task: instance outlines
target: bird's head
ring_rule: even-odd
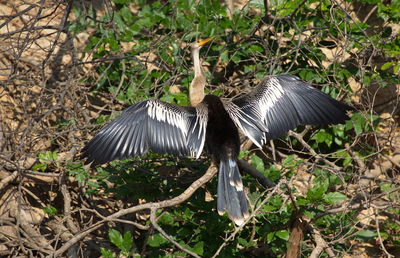
[[[214,37],[212,37],[202,40],[198,40],[195,42],[191,44],[191,46],[193,50],[198,49],[199,49],[206,44],[211,41]]]

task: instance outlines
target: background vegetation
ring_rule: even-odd
[[[144,256],[155,257],[198,256],[222,256],[304,257],[400,256],[400,147],[399,110],[400,2],[373,0],[345,1],[327,0],[263,1],[234,1],[235,9],[231,13],[223,1],[184,1],[105,0],[101,1],[12,1],[1,3],[0,39],[0,64],[0,254],[6,256],[76,256],[89,257]],[[302,127],[259,150],[244,141],[241,156],[276,185],[268,188],[249,175],[243,175],[252,215],[243,227],[236,227],[227,217],[216,214],[216,177],[193,193],[189,187],[207,171],[210,162],[205,154],[198,160],[151,154],[144,157],[115,162],[94,168],[85,167],[79,157],[79,150],[104,122],[116,116],[121,109],[151,96],[182,105],[188,105],[187,91],[193,75],[189,43],[210,36],[217,37],[201,51],[209,84],[207,92],[230,98],[249,92],[265,75],[286,73],[296,75],[335,98],[351,104],[357,109],[346,124],[324,127]],[[172,199],[187,194],[188,201]]]

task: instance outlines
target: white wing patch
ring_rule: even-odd
[[[205,143],[206,134],[206,130],[208,119],[208,108],[201,104],[196,106],[196,112],[197,114],[194,126],[193,127],[191,134],[197,136],[197,140],[195,141],[200,141],[200,146],[199,144],[198,149],[194,150],[196,155],[191,154],[196,157],[197,160],[200,156]],[[198,132],[197,133],[194,131],[198,130]]]
[[[266,122],[265,119],[267,113],[284,94],[284,90],[283,90],[282,86],[276,77],[271,77],[268,81],[266,86],[266,90],[262,97],[259,100],[257,104],[257,110],[259,114],[261,119]]]
[[[262,87],[259,86],[255,91],[251,92],[252,95],[243,97],[247,97],[246,102],[239,106],[234,103],[226,103],[226,107],[233,121],[243,132],[246,136],[250,138],[255,145],[260,148],[266,143],[266,134],[269,130],[267,115],[270,110],[274,108],[275,104],[285,95],[284,90],[278,79],[273,76],[261,83]]]
[[[187,122],[184,118],[183,120],[182,114],[180,111],[176,110],[176,112],[172,112],[172,110],[166,106],[161,104],[161,102],[157,101],[148,101],[148,113],[149,117],[156,120],[160,122],[166,123],[175,127],[179,128],[182,133],[183,133],[185,137],[188,135],[188,126]]]
[[[237,106],[234,103],[230,102],[223,102],[226,110],[228,111],[228,113],[233,121],[242,131],[246,136],[248,136],[257,147],[262,148],[262,143],[256,140],[253,136],[249,131],[245,125],[246,125],[254,129],[254,130],[258,130],[257,126],[251,121],[255,120],[249,116],[245,113]],[[261,113],[256,110],[254,110],[258,113]]]

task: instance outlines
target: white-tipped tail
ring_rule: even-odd
[[[217,210],[220,215],[224,214],[226,210],[229,217],[239,226],[243,224],[245,219],[248,217],[248,208],[246,196],[243,190],[243,186],[238,166],[236,160],[229,159],[227,160],[221,160],[219,168],[218,189]]]

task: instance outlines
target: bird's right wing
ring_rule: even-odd
[[[326,94],[301,81],[298,77],[290,75],[280,75],[276,76],[268,76],[251,92],[230,102],[224,102],[225,107],[235,124],[259,147],[265,144],[267,140],[278,138],[289,130],[293,129],[299,125],[337,124],[343,122],[349,118],[346,113],[347,110],[352,110],[353,108],[332,98]]]
[[[87,163],[102,164],[115,159],[123,159],[136,156],[140,156],[146,153],[150,149],[158,153],[167,153],[177,155],[190,155],[198,158],[203,150],[206,130],[208,113],[206,107],[202,105],[195,107],[184,107],[175,105],[155,99],[151,99],[138,103],[128,108],[118,117],[100,130],[100,132],[92,138],[82,150],[82,157],[87,157]]]

